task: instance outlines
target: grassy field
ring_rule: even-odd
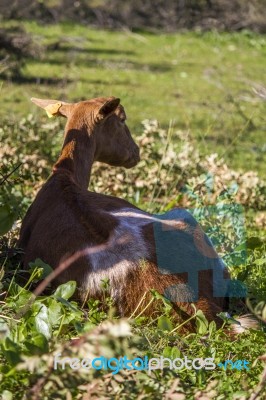
[[[223,154],[232,167],[251,168],[266,173],[265,165],[262,161],[265,154],[265,104],[253,93],[253,88],[264,83],[265,71],[266,39],[248,32],[239,34],[198,33],[168,34],[155,35],[146,33],[136,34],[128,32],[108,32],[89,29],[83,26],[73,25],[40,26],[34,23],[24,23],[26,30],[32,34],[38,43],[50,46],[39,61],[29,60],[24,69],[25,81],[19,82],[2,83],[1,94],[2,104],[0,115],[15,119],[30,112],[36,114],[36,108],[29,102],[30,97],[40,97],[57,98],[75,101],[105,95],[113,95],[121,98],[128,114],[128,121],[133,132],[141,133],[140,122],[145,119],[157,119],[162,126],[167,127],[171,119],[178,129],[190,130],[206,154],[214,151]]]
[[[0,135],[1,180],[0,187],[0,266],[0,395],[3,400],[90,399],[242,400],[265,399],[266,389],[263,355],[265,351],[265,328],[251,330],[229,341],[225,330],[236,321],[223,314],[224,326],[218,329],[214,322],[208,323],[201,311],[195,312],[196,332],[180,334],[182,325],[175,326],[171,314],[171,305],[156,292],[152,292],[153,300],[161,305],[160,313],[153,319],[144,318],[139,309],[131,319],[115,318],[107,282],[102,283],[107,295],[102,305],[93,298],[81,306],[71,299],[75,288],[75,282],[66,283],[55,291],[50,288],[45,294],[32,299],[32,291],[51,268],[40,260],[33,262],[29,272],[21,270],[19,262],[20,252],[16,245],[21,220],[41,185],[48,177],[61,147],[64,120],[50,119],[30,102],[30,97],[52,98],[73,101],[111,95],[119,97],[126,108],[129,128],[141,149],[141,162],[132,170],[97,165],[93,168],[91,190],[123,197],[149,212],[163,212],[179,204],[190,209],[214,241],[220,255],[228,265],[233,276],[248,286],[247,307],[261,320],[266,321],[265,232],[266,219],[265,208],[265,103],[252,90],[265,85],[266,37],[248,32],[236,33],[191,33],[161,34],[99,31],[83,26],[67,24],[44,26],[25,21],[25,28],[43,49],[40,60],[27,59],[19,79],[1,80]],[[54,356],[59,352],[68,357],[118,357],[126,355],[131,359],[135,357],[201,358],[214,357],[216,364],[231,360],[248,360],[250,369],[217,367],[213,370],[182,370],[121,371],[113,376],[110,370],[53,370]],[[242,204],[241,214],[236,214],[236,204]],[[215,210],[215,216],[206,217],[210,210]],[[246,216],[245,226],[241,217]]]

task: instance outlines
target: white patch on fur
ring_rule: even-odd
[[[120,295],[124,289],[124,285],[125,279],[129,271],[138,268],[141,260],[147,259],[149,252],[147,245],[141,233],[141,227],[150,221],[143,220],[141,212],[129,218],[128,213],[112,212],[113,216],[117,217],[119,224],[115,229],[108,241],[104,250],[89,255],[88,258],[91,268],[84,286],[84,290],[88,291],[91,296],[96,296],[100,291],[102,280],[107,278],[110,284],[111,296],[115,299],[119,299]]]
[[[87,256],[90,266],[90,270],[83,288],[83,290],[88,291],[91,296],[97,296],[101,290],[102,280],[106,278],[110,281],[111,296],[115,299],[119,299],[121,293],[125,290],[124,283],[128,272],[138,268],[141,260],[147,259],[149,255],[149,244],[143,236],[142,231],[143,227],[154,222],[159,222],[164,225],[163,230],[175,229],[186,230],[188,226],[181,220],[163,220],[141,210],[137,210],[128,208],[125,208],[109,213],[117,218],[119,224],[114,230],[106,245],[106,249],[94,253]],[[181,290],[180,296],[185,295],[188,299],[193,295],[188,291],[187,286]],[[219,263],[219,269],[223,269],[224,265],[221,260]]]
[[[126,220],[130,223],[139,226],[143,226],[150,223],[154,222],[158,222],[162,224],[164,229],[164,230],[173,229],[180,229],[184,230],[184,223],[182,220],[178,221],[174,219],[172,220],[162,220],[162,219],[141,210],[124,209],[116,212],[111,213],[114,214],[112,215],[118,216]]]

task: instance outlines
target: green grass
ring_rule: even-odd
[[[155,318],[145,319],[139,310],[131,320],[115,318],[108,292],[108,282],[102,282],[107,295],[103,304],[91,298],[83,308],[71,299],[76,283],[67,283],[36,298],[31,297],[43,274],[48,274],[51,268],[39,260],[33,262],[31,271],[21,271],[16,243],[20,221],[40,186],[47,178],[59,152],[62,140],[63,120],[49,119],[30,102],[30,97],[56,98],[71,101],[111,95],[120,97],[128,115],[128,124],[139,142],[146,141],[141,150],[142,160],[134,169],[126,170],[97,164],[93,169],[90,189],[103,193],[123,197],[149,212],[162,212],[178,204],[194,210],[210,237],[221,239],[221,250],[238,260],[230,266],[232,276],[248,284],[248,306],[263,321],[266,317],[265,249],[262,223],[265,204],[265,184],[253,175],[238,174],[238,169],[259,171],[260,179],[265,175],[265,104],[252,91],[253,86],[264,84],[266,38],[247,32],[237,34],[199,33],[158,34],[98,31],[82,26],[66,24],[43,26],[25,21],[25,27],[39,43],[49,47],[40,60],[28,60],[23,68],[23,78],[19,81],[2,81],[0,114],[4,121],[0,129],[0,140],[5,145],[0,149],[2,177],[12,173],[0,187],[0,301],[0,395],[4,400],[32,398],[37,399],[79,399],[82,393],[93,399],[187,399],[250,400],[252,395],[261,400],[265,398],[266,385],[261,380],[264,364],[260,358],[265,352],[265,331],[251,330],[231,341],[226,334],[230,321],[223,315],[226,324],[220,329],[212,322],[208,323],[200,310],[194,316],[197,328],[195,333],[182,333],[171,317],[171,306],[156,293],[151,293],[161,304],[160,314]],[[53,357],[58,351],[69,357],[99,356],[118,357],[126,354],[131,358],[139,356],[179,358],[214,357],[215,363],[240,359],[249,361],[250,370],[217,369],[208,371],[182,370],[178,372],[166,369],[149,374],[145,371],[127,374],[123,371],[114,376],[108,371],[92,371],[52,370]],[[246,224],[243,233],[241,218],[231,226],[229,207],[241,202],[246,210]],[[225,158],[228,168],[215,158],[215,175],[211,175],[205,156],[215,152]],[[218,216],[206,218],[204,211],[210,207],[219,210]],[[141,121],[145,119],[157,119],[162,129],[148,121],[143,129]],[[80,337],[81,341],[68,341]]]
[[[29,113],[37,113],[35,106],[30,103],[30,97],[42,97],[63,99],[74,101],[100,96],[114,95],[121,98],[128,114],[128,122],[133,132],[140,133],[141,129],[140,122],[144,119],[157,119],[165,128],[171,119],[177,128],[189,130],[198,141],[202,152],[206,153],[217,152],[224,157],[231,167],[259,170],[262,175],[266,170],[265,165],[262,161],[265,154],[265,104],[253,92],[252,88],[257,85],[263,85],[265,76],[266,37],[247,32],[237,34],[195,33],[157,34],[122,32],[111,32],[96,30],[83,26],[67,24],[43,26],[27,22],[23,25],[35,38],[37,42],[46,45],[59,43],[58,49],[45,51],[39,61],[29,59],[24,68],[25,81],[20,83],[2,82],[0,115],[16,119]]]

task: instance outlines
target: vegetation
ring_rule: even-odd
[[[24,23],[25,27],[39,45],[48,47],[39,60],[29,59],[23,68],[24,78],[17,84],[11,80],[3,82],[1,90],[2,105],[0,115],[8,116],[8,120],[14,121],[30,112],[36,115],[37,111],[29,100],[31,96],[77,100],[98,96],[104,93],[120,97],[128,112],[128,121],[133,133],[141,133],[141,121],[145,119],[157,119],[164,128],[168,127],[170,120],[178,129],[191,131],[200,144],[200,150],[208,154],[214,150],[224,157],[234,167],[248,168],[265,172],[265,163],[261,162],[266,151],[263,142],[265,125],[263,120],[265,103],[252,91],[264,83],[265,37],[245,32],[240,34],[194,33],[161,35],[106,32],[70,24],[54,25],[45,28],[35,23]]]
[[[73,21],[87,25],[91,25],[103,28],[126,28],[131,30],[142,29],[173,31],[184,29],[197,29],[208,30],[213,29],[235,31],[247,29],[257,32],[266,33],[266,12],[264,0],[147,0],[143,1],[137,0],[98,0],[81,0],[73,2],[72,0],[20,0],[18,4],[17,0],[2,0],[0,4],[0,15],[5,19],[20,19],[34,20],[40,23],[55,23],[69,21]]]
[[[0,392],[3,399],[139,399],[264,399],[266,394],[264,365],[265,335],[263,328],[247,332],[228,341],[227,331],[235,320],[223,314],[224,326],[218,329],[213,322],[208,323],[201,311],[195,312],[197,332],[192,334],[180,333],[181,326],[174,326],[171,317],[171,306],[159,293],[153,292],[153,297],[161,306],[161,314],[153,319],[146,320],[138,309],[128,320],[115,317],[107,282],[103,281],[106,297],[102,305],[93,298],[81,306],[72,299],[76,283],[71,282],[35,297],[33,291],[39,283],[52,269],[41,260],[34,260],[29,271],[22,270],[19,263],[20,251],[16,246],[20,222],[41,185],[48,177],[62,142],[63,120],[49,119],[30,104],[29,97],[53,98],[72,101],[106,95],[120,96],[128,115],[128,124],[141,148],[141,163],[131,171],[95,164],[92,175],[91,189],[125,198],[147,211],[161,213],[177,205],[187,207],[199,219],[228,265],[233,275],[248,287],[247,306],[260,319],[266,322],[265,233],[265,163],[264,122],[265,104],[253,89],[259,92],[263,84],[265,59],[265,37],[246,31],[232,34],[204,33],[162,34],[119,32],[105,32],[67,23],[45,26],[28,21],[23,26],[34,42],[43,48],[43,54],[23,59],[19,80],[5,73],[1,88],[1,114],[3,121],[0,131],[1,148],[0,207],[1,262],[0,341]],[[138,357],[199,358],[214,357],[216,363],[247,359],[250,370],[216,368],[212,370],[182,370],[122,371],[115,375],[109,370],[92,370],[53,369],[54,356],[61,352],[63,357]],[[246,214],[245,226],[241,217]]]

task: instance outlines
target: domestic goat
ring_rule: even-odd
[[[88,296],[102,298],[102,281],[105,277],[109,280],[110,292],[117,310],[121,316],[130,316],[140,304],[146,315],[154,313],[154,305],[149,303],[149,289],[154,289],[169,298],[184,319],[194,314],[192,302],[203,311],[208,320],[214,320],[218,322],[217,313],[226,310],[228,305],[228,289],[227,285],[230,280],[229,272],[195,219],[185,209],[177,208],[164,216],[156,216],[143,211],[123,199],[88,191],[88,187],[93,161],[99,161],[113,166],[134,167],[139,161],[139,149],[134,141],[126,124],[126,114],[118,98],[109,97],[93,99],[72,104],[54,100],[31,99],[36,105],[45,109],[49,115],[62,116],[67,118],[61,154],[53,167],[52,173],[37,195],[23,220],[18,246],[24,250],[23,261],[25,267],[38,257],[56,269],[64,261],[76,254],[81,254],[70,266],[59,274],[56,280],[57,284],[72,280],[77,281],[78,295],[82,301]],[[176,232],[176,246],[170,247],[167,233]],[[166,266],[168,261],[171,265],[171,260],[183,267]],[[194,271],[193,280],[189,277]]]

